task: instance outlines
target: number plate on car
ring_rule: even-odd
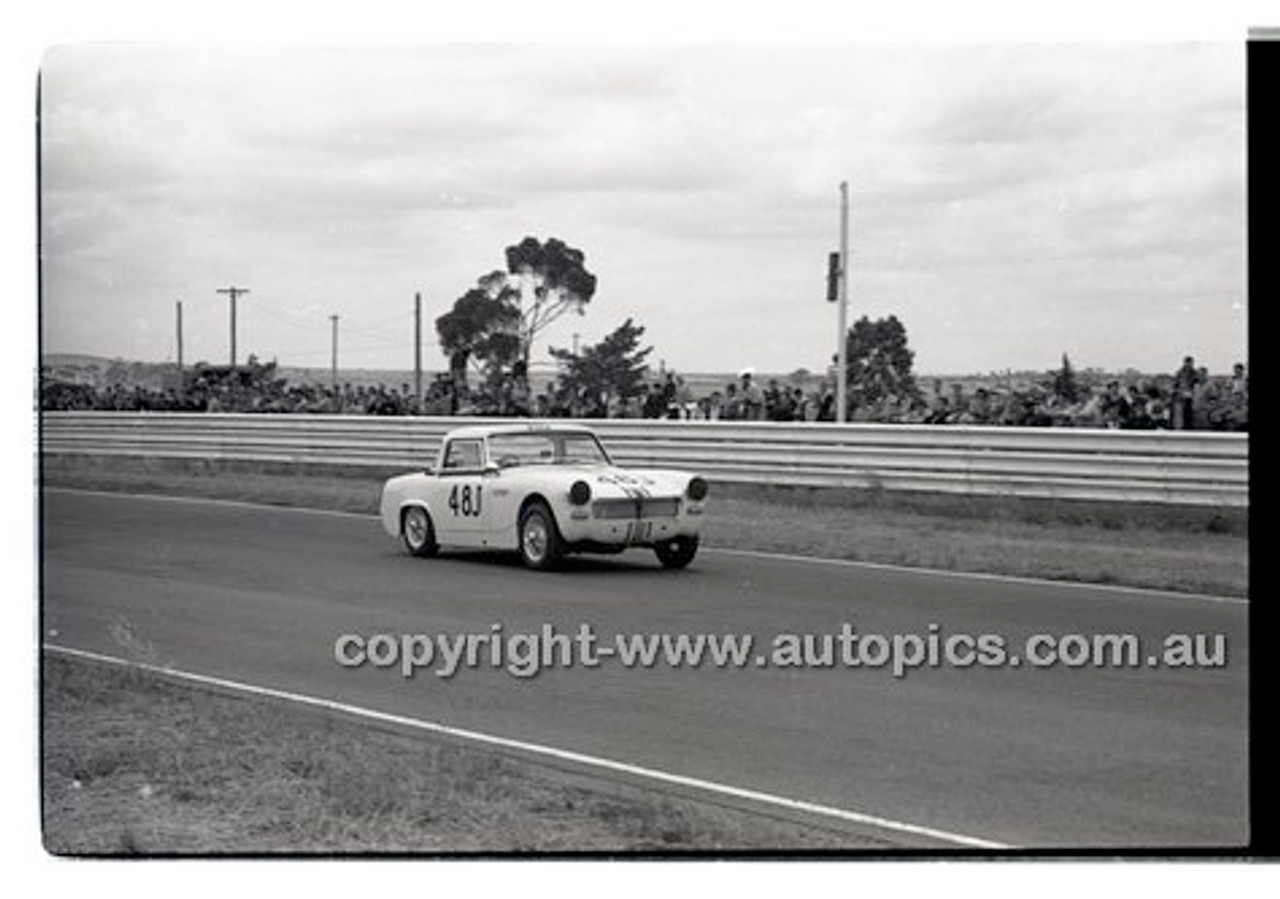
[[[653,527],[653,522],[645,520],[639,520],[629,524],[627,542],[633,544],[648,542],[651,538]]]

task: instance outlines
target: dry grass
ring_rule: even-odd
[[[47,654],[43,672],[43,783],[45,847],[51,852],[71,855],[309,853],[528,853],[597,852],[666,853],[693,851],[839,849],[884,850],[889,845],[857,834],[561,771],[530,760],[426,735],[390,732],[318,711],[207,691],[142,671]]]
[[[1248,595],[1248,511],[1127,504],[976,498],[866,491],[764,489],[715,485],[704,538],[706,545],[780,552],[903,565],[1238,596]],[[214,464],[198,462],[57,457],[45,459],[44,480],[52,486],[210,497],[374,514],[385,473],[289,466]]]
[[[1004,517],[938,515],[894,508],[844,508],[821,504],[791,504],[730,497],[718,499],[707,521],[707,544],[899,565],[1238,596],[1248,594],[1248,539],[1244,536],[1200,530],[1033,521]]]

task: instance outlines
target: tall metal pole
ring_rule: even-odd
[[[338,396],[337,388],[338,384],[338,328],[339,316],[335,314],[330,316],[332,327],[332,345],[331,368],[331,386],[334,396],[335,405],[336,407]]]
[[[838,331],[836,421],[843,424],[847,419],[847,324],[848,278],[849,205],[847,180],[840,183],[841,198],[839,283],[838,314]]]
[[[238,296],[249,293],[249,290],[232,286],[224,289],[216,289],[217,293],[229,296],[230,300],[230,365],[234,369],[236,365],[236,304]]]
[[[184,350],[183,341],[183,327],[182,304],[181,300],[176,302],[176,332],[177,354],[177,364],[179,376],[179,390],[185,389]]]
[[[422,408],[422,356],[421,351],[422,347],[421,292],[415,292],[414,321],[415,338],[414,343],[414,359],[415,409],[420,412]]]

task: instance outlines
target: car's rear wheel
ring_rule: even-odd
[[[519,524],[520,554],[525,565],[534,569],[544,570],[556,567],[563,557],[562,541],[553,514],[543,502],[533,502],[522,513]]]
[[[425,509],[419,506],[411,506],[404,511],[402,519],[402,537],[408,551],[418,557],[434,556],[439,549],[435,539],[434,529],[430,516]]]
[[[675,569],[683,568],[689,565],[696,555],[699,543],[698,537],[681,536],[655,544],[654,549],[657,558],[664,567]]]

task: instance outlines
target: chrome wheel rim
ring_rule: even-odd
[[[526,557],[535,562],[541,562],[545,555],[548,539],[548,535],[546,523],[540,514],[535,513],[528,517],[525,524],[523,538],[523,544]]]
[[[405,529],[406,536],[411,545],[416,548],[420,548],[425,544],[427,537],[427,523],[424,514],[419,510],[415,509],[410,511],[406,518]]]

